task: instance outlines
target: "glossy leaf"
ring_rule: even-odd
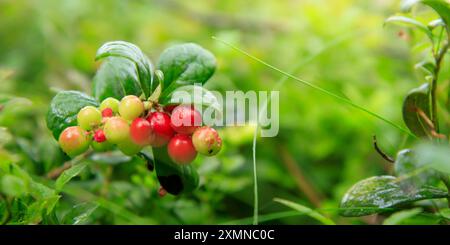
[[[274,201],[282,204],[297,211],[310,217],[326,225],[334,225],[335,223],[330,219],[324,216],[318,212],[308,207],[292,202],[291,201],[279,198],[275,198]]]
[[[198,45],[193,43],[187,43],[185,44],[175,45],[164,50],[160,57],[158,64],[158,68],[164,73],[164,80],[162,86],[162,98],[169,95],[173,91],[179,87],[187,85],[201,84],[202,86],[213,74],[216,67],[216,60],[212,53]]]
[[[55,189],[59,191],[62,190],[63,186],[73,178],[81,173],[86,167],[90,162],[88,161],[83,161],[76,164],[75,164],[71,167],[63,172],[57,179],[55,185]]]
[[[416,69],[420,69],[425,72],[426,75],[430,76],[434,76],[435,64],[433,62],[429,61],[424,61],[417,63],[415,66]]]
[[[128,74],[128,78],[134,76],[134,73],[137,72],[137,80],[142,90],[146,97],[150,96],[158,84],[154,84],[153,74],[154,72],[153,65],[144,53],[135,45],[131,43],[123,41],[114,41],[106,43],[99,48],[96,55],[96,61],[108,57],[116,57],[121,59],[115,59],[125,63],[123,59],[130,61],[136,68],[133,72],[131,69],[123,69],[124,72],[132,72],[132,74]],[[120,75],[118,72],[116,75]]]
[[[405,26],[414,27],[415,27],[422,31],[431,39],[432,39],[432,34],[430,30],[427,26],[420,22],[414,19],[404,16],[391,16],[385,20],[385,24],[391,23],[396,24],[400,24]]]
[[[98,106],[97,101],[93,98],[83,93],[76,91],[62,91],[57,94],[51,101],[50,108],[47,114],[46,123],[47,121],[47,126],[52,132],[55,139],[58,139],[61,132],[66,128],[77,124],[76,119],[79,110],[88,105],[93,106]]]
[[[89,159],[97,163],[112,165],[115,165],[131,161],[132,157],[124,155],[123,153],[117,150],[112,151],[92,154]]]
[[[159,181],[161,185],[167,192],[171,194],[176,195],[183,193],[190,192],[197,188],[199,181],[199,177],[197,172],[191,164],[187,165],[180,165],[175,163],[171,161],[167,153],[167,147],[161,147],[157,148],[153,148],[154,160],[156,174]]]
[[[131,61],[127,59],[118,57],[108,57],[101,65],[94,77],[93,82],[93,94],[95,98],[101,101],[109,97],[113,97],[120,100],[122,98],[126,95],[133,95],[140,96],[143,92],[142,88],[140,84],[138,71],[136,65]]]
[[[450,4],[444,0],[406,0],[402,2],[402,6],[401,7],[402,11],[406,12],[410,11],[413,6],[419,3],[421,3],[430,7],[441,17],[446,24],[447,26],[447,30],[450,23]]]
[[[425,186],[415,189],[403,189],[396,178],[392,176],[376,176],[365,179],[357,183],[349,189],[342,199],[340,207],[343,209],[340,212],[341,215],[350,217],[361,216],[384,212],[405,204],[411,203],[419,200],[439,198],[444,198],[448,196],[447,192],[438,188],[430,186]]]
[[[68,224],[79,225],[88,223],[90,217],[99,206],[100,205],[94,202],[87,202],[85,203],[81,203],[76,205],[72,207],[68,213],[64,216],[63,221],[64,224]]]
[[[420,137],[426,137],[429,135],[430,129],[425,120],[418,114],[418,109],[422,110],[427,116],[429,119],[430,117],[429,90],[429,86],[428,83],[424,83],[421,87],[411,90],[406,97],[403,103],[403,107],[402,111],[403,115],[403,119],[407,127],[416,135]]]
[[[414,149],[417,151],[417,161],[425,164],[443,173],[450,174],[450,147],[447,145],[437,145],[429,143],[427,145],[426,143],[418,146]]]
[[[396,176],[406,178],[400,183],[404,186],[409,185],[412,187],[422,186],[424,184],[429,184],[431,185],[437,183],[439,179],[438,177],[438,173],[432,169],[427,169],[427,162],[419,159],[415,151],[409,149],[405,149],[398,152],[394,166],[394,171]]]
[[[433,29],[439,26],[445,26],[445,22],[441,19],[440,18],[429,22],[428,25],[429,28]]]

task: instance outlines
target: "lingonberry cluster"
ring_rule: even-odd
[[[81,109],[77,116],[78,126],[72,126],[65,129],[59,137],[59,143],[64,152],[73,157],[86,151],[90,146],[96,151],[103,151],[112,150],[115,146],[126,155],[134,155],[141,151],[144,146],[160,147],[167,146],[168,156],[177,164],[189,164],[195,159],[198,153],[208,156],[216,155],[220,150],[222,142],[216,130],[208,126],[202,126],[202,116],[192,105],[170,105],[163,108],[156,103],[144,102],[135,95],[127,95],[120,102],[114,98],[108,98],[101,102],[100,107],[87,106]]]

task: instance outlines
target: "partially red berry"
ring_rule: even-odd
[[[171,127],[178,133],[191,135],[195,130],[195,129],[201,126],[202,120],[201,114],[192,106],[180,105],[175,108],[172,112],[171,121]]]
[[[112,117],[114,114],[112,109],[110,108],[104,108],[106,109],[102,110],[102,117]]]
[[[195,149],[201,154],[209,156],[213,156],[219,152],[222,146],[222,141],[217,131],[213,128],[206,126],[204,126],[197,129],[192,136],[192,139]]]
[[[136,144],[139,145],[143,146],[148,145],[152,142],[153,142],[154,135],[153,135],[151,126],[150,122],[143,118],[138,118],[134,119],[130,127],[130,132],[132,141]]]
[[[167,193],[167,191],[161,186],[160,186],[158,191],[158,195],[161,197],[164,197]]]
[[[168,145],[168,154],[171,159],[176,163],[181,164],[188,164],[194,160],[197,155],[197,151],[195,149],[190,136],[182,134],[176,134],[170,141]]]
[[[71,157],[74,157],[84,152],[88,149],[90,144],[90,140],[87,131],[83,130],[80,126],[72,126],[67,128],[60,134],[59,139],[59,143],[63,151]]]
[[[95,141],[99,143],[106,141],[106,137],[104,131],[100,129],[96,131],[95,130],[94,137],[94,141]]]
[[[170,117],[167,113],[163,112],[152,112],[146,119],[150,124],[151,125],[151,129],[153,136],[151,139],[150,145],[154,147],[160,147],[166,145],[175,133],[170,124]]]

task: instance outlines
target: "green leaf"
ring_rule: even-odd
[[[161,99],[160,103],[164,105],[169,104],[193,104],[205,108],[209,108],[213,109],[217,112],[217,116],[222,116],[222,107],[220,103],[214,93],[206,89],[201,86],[193,85],[188,85],[184,86],[178,88],[169,95],[162,98]]]
[[[63,221],[64,224],[71,224],[75,225],[86,224],[89,222],[90,217],[99,206],[99,204],[95,202],[84,202],[86,203],[81,203],[76,205],[72,207],[68,213],[64,216]]]
[[[435,64],[431,61],[422,61],[418,63],[415,66],[416,69],[419,69],[425,72],[426,75],[430,76],[434,76]]]
[[[130,162],[132,159],[132,157],[125,155],[121,152],[117,150],[113,151],[112,151],[100,153],[95,153],[90,156],[89,159],[97,163],[112,165],[115,165],[127,162]]]
[[[59,191],[62,190],[63,186],[73,178],[81,173],[86,167],[90,162],[88,161],[83,161],[74,165],[68,169],[63,172],[57,179],[55,185],[55,189]]]
[[[3,175],[0,179],[0,187],[1,192],[6,194],[7,195],[15,197],[20,196],[28,192],[28,190],[26,182],[20,178],[16,176],[12,175]]]
[[[406,97],[403,103],[403,109],[402,111],[403,115],[403,119],[407,127],[416,135],[420,137],[427,137],[430,132],[430,128],[423,118],[418,114],[418,109],[422,110],[427,116],[429,119],[430,117],[429,90],[429,85],[430,84],[426,83],[418,88],[411,90]]]
[[[171,161],[167,153],[167,147],[161,147],[157,148],[153,148],[154,160],[156,174],[161,185],[168,193],[175,195],[190,192],[196,189],[199,183],[199,177],[197,172],[191,164],[187,165],[183,165],[177,164]]]
[[[79,110],[86,106],[98,106],[97,101],[93,98],[83,93],[76,91],[61,91],[52,99],[46,120],[48,128],[53,132],[53,136],[58,140],[60,134],[66,127],[77,125],[76,118]]]
[[[443,22],[443,20],[439,18],[439,19],[434,20],[429,22],[428,25],[429,28],[432,29],[433,29],[439,26],[445,26],[445,22]]]
[[[450,147],[447,145],[438,145],[430,143],[424,143],[419,145],[414,149],[417,153],[417,161],[424,164],[424,165],[429,166],[443,173],[450,174],[450,162],[449,158],[450,154]]]
[[[446,208],[444,209],[440,209],[439,214],[444,218],[448,220],[450,220],[450,208]]]
[[[411,8],[418,3],[421,3],[430,7],[441,17],[446,24],[447,26],[447,30],[449,30],[450,20],[450,4],[447,2],[443,0],[405,0],[404,2],[403,0],[401,7],[402,11],[407,12],[411,11]]]
[[[420,30],[423,31],[432,41],[433,36],[432,33],[428,27],[422,23],[414,19],[404,16],[391,16],[385,20],[385,24],[391,23],[404,25],[407,26],[412,27],[416,27]]]
[[[114,87],[118,82],[122,84],[124,88],[129,87],[140,88],[140,94],[136,91],[127,92],[125,95],[130,94],[134,94],[138,96],[143,92],[147,98],[149,97],[156,87],[157,85],[153,77],[154,72],[153,65],[145,54],[135,45],[131,43],[123,41],[113,41],[106,43],[99,48],[96,55],[96,60],[103,59],[109,57],[115,57],[115,59],[108,59],[104,62],[108,63],[112,62],[116,64],[112,65],[104,65],[110,68],[101,68],[99,72],[102,72],[102,75],[94,79],[94,83],[103,84],[101,85],[94,85],[95,90],[98,97],[104,99],[106,95],[100,92],[101,88],[110,87]],[[120,69],[114,72],[112,68]],[[128,79],[119,80],[122,78],[126,78]],[[104,74],[108,72],[111,74]],[[107,80],[108,76],[110,80]]]
[[[191,85],[198,84],[203,85],[214,73],[216,66],[216,60],[212,53],[198,45],[193,43],[187,43],[170,47],[163,51],[158,62],[158,68],[164,73],[164,80],[162,86],[162,92],[161,97],[163,98],[179,87],[187,85]]]
[[[131,61],[127,59],[116,57],[108,57],[101,65],[93,80],[93,94],[97,100],[101,101],[109,97],[113,97],[120,100],[122,98],[126,95],[133,95],[140,96],[143,92],[141,85],[140,85],[138,73],[136,65]]]
[[[401,184],[407,184],[416,186],[420,186],[424,184],[429,184],[431,185],[437,183],[439,180],[437,172],[432,169],[423,169],[426,165],[426,161],[419,160],[416,152],[409,149],[405,149],[398,152],[394,165],[394,171],[397,177],[401,177],[402,176],[407,178]]]
[[[392,176],[377,176],[365,179],[357,183],[349,189],[342,199],[340,207],[343,209],[340,212],[341,215],[350,217],[361,216],[384,212],[405,204],[411,203],[419,200],[439,198],[444,198],[448,196],[448,192],[432,186],[423,186],[419,188],[402,188],[398,180]]]
[[[335,225],[335,224],[331,219],[327,218],[318,212],[308,207],[292,202],[291,201],[279,198],[274,198],[274,201],[282,204],[297,211],[310,217],[326,225]]]
[[[383,221],[383,225],[397,225],[402,223],[403,221],[413,217],[421,213],[422,212],[422,208],[415,208],[413,209],[400,211],[393,214],[389,217]]]

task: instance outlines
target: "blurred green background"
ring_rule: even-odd
[[[399,36],[399,28],[382,26],[384,19],[398,11],[399,1],[378,0],[374,1],[357,0],[257,1],[196,1],[152,0],[118,1],[0,0],[0,94],[4,97],[16,97],[0,114],[0,162],[14,161],[37,182],[53,187],[54,183],[46,175],[69,160],[59,149],[45,123],[45,115],[50,101],[57,91],[72,89],[91,93],[91,81],[99,64],[94,61],[95,52],[105,41],[124,40],[137,44],[155,64],[161,51],[174,43],[195,42],[210,50],[218,58],[218,69],[206,87],[212,90],[271,90],[283,77],[211,38],[217,36],[297,76],[342,95],[402,125],[401,104],[406,93],[421,84],[421,77],[414,71],[415,53],[410,51],[408,33]],[[316,220],[284,212],[290,209],[273,201],[276,196],[318,209],[339,224],[363,224],[376,222],[370,218],[345,218],[338,216],[336,210],[345,191],[357,181],[366,177],[390,173],[393,168],[374,151],[371,136],[377,135],[381,147],[391,156],[408,144],[403,134],[394,128],[296,82],[288,80],[280,87],[280,133],[275,138],[257,138],[257,157],[260,215],[277,214],[288,216],[266,222],[273,224],[316,224]],[[11,223],[62,223],[73,223],[75,212],[84,212],[85,216],[79,223],[100,224],[196,224],[251,223],[253,211],[252,148],[252,127],[223,129],[221,133],[225,145],[218,157],[197,159],[194,164],[198,166],[201,178],[200,189],[189,195],[159,197],[156,176],[148,171],[142,160],[117,156],[114,161],[98,159],[65,187],[51,219],[40,213],[29,215],[34,199],[30,196],[8,208],[27,211],[8,218]],[[9,193],[15,181],[2,181],[2,193]],[[3,200],[0,210],[7,209]],[[448,64],[443,71],[449,73]]]

